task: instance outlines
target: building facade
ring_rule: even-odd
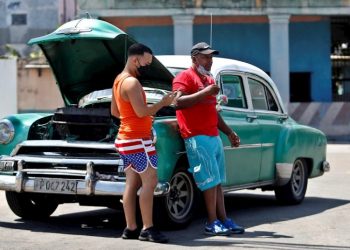
[[[279,88],[286,105],[290,102],[317,102],[350,101],[349,65],[350,21],[350,0],[215,0],[185,0],[161,1],[151,0],[145,1],[137,0],[129,1],[125,0],[89,1],[78,0],[79,13],[83,14],[87,11],[94,17],[102,19],[115,25],[122,29],[139,41],[148,45],[158,54],[189,54],[190,49],[193,44],[200,41],[205,41],[220,51],[220,57],[233,58],[254,64],[269,73]]]
[[[76,17],[76,0],[0,0],[0,55],[5,54],[8,49],[4,46],[8,46],[21,56],[27,56],[31,49],[26,44],[30,38],[46,34],[57,28],[59,25]]]

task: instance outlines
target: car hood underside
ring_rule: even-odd
[[[136,42],[123,31],[112,25],[104,21],[95,19],[80,19],[66,23],[50,34],[40,37],[32,39],[27,43],[31,45],[36,44],[41,48],[49,63],[53,71],[63,97],[66,104],[76,104],[81,97],[96,90],[111,88],[114,80],[117,75],[124,68],[127,57],[127,49]],[[148,82],[154,82],[154,87],[165,89],[170,89],[173,76],[154,56],[150,72],[146,75],[142,76],[141,81],[147,82],[149,87],[153,86]]]

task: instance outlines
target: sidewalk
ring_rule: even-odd
[[[341,143],[342,144],[338,143],[328,143],[327,146],[327,153],[338,153],[336,152],[340,153],[349,152],[350,154],[350,144],[344,143],[345,144]]]

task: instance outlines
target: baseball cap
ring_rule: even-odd
[[[199,54],[207,54],[205,55],[211,54],[218,55],[219,53],[219,51],[215,50],[212,49],[208,44],[204,42],[201,42],[194,45],[191,50],[191,55],[193,56]]]

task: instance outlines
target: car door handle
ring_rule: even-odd
[[[250,114],[246,116],[246,118],[248,122],[252,122],[254,120],[258,118],[257,115],[252,115]]]
[[[282,123],[286,120],[287,120],[289,116],[285,114],[285,115],[280,116],[278,119],[279,122]]]

